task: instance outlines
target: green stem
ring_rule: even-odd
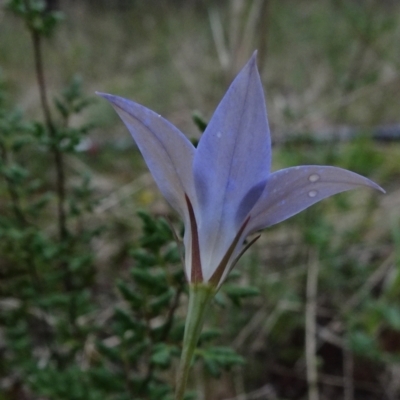
[[[175,400],[182,400],[184,397],[186,385],[191,364],[193,357],[202,328],[206,312],[209,304],[216,292],[216,288],[217,287],[201,283],[196,284],[191,284],[189,291],[189,306],[186,320],[182,352],[177,378],[177,383],[176,387]]]

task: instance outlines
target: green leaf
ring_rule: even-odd
[[[243,365],[245,362],[243,358],[235,352],[232,348],[223,346],[217,346],[213,347],[209,347],[205,349],[197,349],[196,353],[203,361],[206,368],[211,375],[215,377],[219,377],[221,373],[222,369],[228,369],[235,365]]]
[[[173,346],[162,343],[158,343],[155,347],[151,357],[151,362],[159,367],[164,369],[169,367],[173,356],[179,355],[179,351],[176,346]]]
[[[142,296],[136,291],[130,288],[124,281],[118,279],[117,286],[121,294],[124,298],[127,302],[128,301],[132,308],[135,309],[142,307],[144,303],[144,300]]]
[[[245,287],[230,284],[224,286],[223,290],[235,305],[239,306],[240,305],[240,301],[244,298],[258,296],[259,294],[259,290],[258,288],[249,286]]]
[[[119,362],[121,358],[119,350],[117,346],[115,347],[110,347],[106,345],[103,342],[99,341],[97,343],[97,347],[100,353],[102,354],[112,361],[117,362]]]
[[[199,339],[199,343],[209,342],[221,336],[221,332],[222,333],[220,329],[208,329],[204,331],[203,331],[200,336]]]
[[[139,268],[132,268],[130,272],[133,278],[138,285],[142,286],[147,289],[151,293],[160,293],[160,291],[164,291],[168,288],[168,284],[166,278],[165,271],[160,271],[152,273],[148,270]]]
[[[204,118],[203,118],[199,112],[194,112],[192,115],[192,119],[195,124],[199,129],[202,133],[204,132],[207,127],[207,123]]]
[[[124,331],[132,329],[135,330],[136,335],[137,334],[142,333],[146,330],[145,324],[141,321],[136,319],[126,311],[116,307],[115,312],[115,318],[117,322],[121,325],[121,327]]]
[[[158,296],[149,302],[148,307],[149,310],[152,315],[156,315],[160,314],[161,310],[169,305],[170,301],[174,295],[176,291],[172,288],[167,288],[167,291],[159,296]]]
[[[138,266],[143,267],[149,267],[157,265],[157,257],[153,254],[144,249],[140,248],[141,249],[135,249],[130,251],[131,256],[138,262]]]
[[[370,358],[375,359],[379,358],[379,351],[376,345],[376,341],[374,337],[366,334],[366,333],[360,330],[350,332],[349,337],[349,342],[351,350],[355,353],[361,356]]]
[[[389,306],[389,305],[383,309],[383,313],[385,318],[391,327],[397,330],[400,330],[400,310],[398,307],[394,306]]]
[[[108,391],[120,391],[125,390],[125,382],[123,378],[113,373],[108,369],[101,367],[96,368],[90,368],[89,373],[93,382],[97,387],[104,389]]]

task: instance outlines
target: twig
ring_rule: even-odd
[[[316,335],[316,323],[317,301],[318,276],[319,266],[318,255],[316,251],[311,251],[308,268],[306,294],[306,307],[305,330],[305,342],[306,364],[308,391],[309,400],[319,400],[318,382],[317,361],[316,350],[317,352]]]
[[[254,400],[258,399],[273,400],[277,399],[277,395],[276,395],[275,391],[271,385],[267,384],[256,390],[252,392],[245,394],[245,393],[238,396],[232,398],[226,399],[224,400]]]
[[[263,337],[267,336],[274,326],[284,311],[300,311],[300,306],[299,308],[295,302],[289,302],[285,300],[281,300],[269,314],[266,319],[267,310],[264,306],[254,314],[250,320],[241,330],[233,342],[231,347],[238,349],[242,346],[252,333],[258,331],[258,335],[253,341],[251,348],[255,350],[257,348],[258,344],[264,341]]]
[[[341,349],[344,349],[345,347],[344,339],[339,335],[335,333],[329,325],[328,326],[328,327],[324,326],[322,327],[318,327],[317,331],[317,335],[320,340],[320,341],[329,343]]]
[[[354,295],[347,300],[340,311],[340,315],[347,313],[351,310],[355,308],[371,291],[378,283],[382,281],[389,269],[393,265],[394,259],[394,253],[391,253],[386,259],[374,272],[367,280],[358,290]],[[328,331],[336,331],[335,327],[336,328],[341,318],[338,316],[331,321],[327,326],[321,329],[321,333],[326,330]]]
[[[246,400],[245,387],[245,381],[244,383],[245,378],[243,368],[243,366],[237,365],[232,370],[233,385],[234,391],[237,395],[237,400]]]
[[[321,113],[324,114],[332,113],[343,105],[350,104],[360,98],[368,95],[377,90],[381,90],[382,86],[392,85],[399,80],[399,74],[395,73],[395,74],[384,76],[378,81],[361,87],[345,95],[341,94],[335,98],[324,103],[320,101],[318,104],[309,104],[308,106],[309,112],[304,112],[301,118],[294,123],[293,127],[295,131],[300,131],[308,122],[308,125],[314,120],[321,117]]]
[[[229,37],[228,38],[231,55],[231,65],[229,69],[230,74],[232,75],[236,73],[237,64],[238,60],[238,56],[240,45],[240,39],[243,32],[241,28],[242,26],[242,22],[245,10],[245,0],[233,0],[230,2],[231,8],[230,13],[229,17],[230,17]]]
[[[241,41],[240,48],[244,54],[240,54],[245,60],[254,50],[255,43],[254,38],[256,34],[259,35],[258,29],[258,22],[260,18],[264,0],[253,0],[248,13],[247,19],[245,22],[245,26],[242,33],[242,37]],[[236,62],[236,66],[244,61],[238,57]]]
[[[225,42],[224,33],[220,16],[216,8],[211,8],[208,10],[210,25],[211,29],[216,49],[218,58],[221,66],[224,71],[226,71],[229,69],[230,59],[229,53]]]
[[[160,341],[166,341],[171,330],[173,324],[175,313],[179,305],[181,296],[184,291],[184,286],[180,285],[176,291],[171,305],[168,311],[168,312],[165,325],[162,332]]]
[[[353,355],[351,351],[346,347],[345,347],[343,351],[343,380],[344,396],[344,400],[354,400],[354,385],[353,374],[354,364]]]
[[[389,269],[393,265],[394,257],[394,252],[387,257],[387,258],[358,290],[355,294],[346,301],[341,309],[339,314],[326,325],[317,329],[316,333],[319,339],[318,347],[320,347],[323,342],[328,342],[342,349],[345,349],[345,344],[343,339],[337,333],[341,324],[342,316],[355,308],[376,285],[383,280]],[[304,360],[302,356],[296,363],[297,366],[303,366]],[[343,379],[341,379],[342,383],[343,385]]]
[[[51,141],[51,149],[53,153],[56,170],[56,188],[58,204],[58,223],[60,240],[66,240],[68,233],[66,223],[66,215],[64,206],[65,200],[65,175],[63,163],[62,154],[57,145],[56,130],[52,120],[50,110],[47,99],[46,86],[43,67],[41,49],[41,37],[35,30],[31,29],[31,36],[33,44],[35,66],[41,101],[46,126],[48,130]]]
[[[56,188],[58,203],[58,220],[60,240],[64,240],[67,236],[68,233],[66,225],[66,215],[64,207],[65,197],[65,177],[63,163],[62,154],[57,145],[57,134],[55,126],[53,122],[47,96],[46,83],[42,58],[41,41],[41,37],[38,31],[28,23],[27,25],[30,33],[33,46],[34,60],[36,76],[38,85],[41,104],[44,116],[45,124],[51,140],[51,149],[53,153],[56,169]],[[30,11],[30,4],[29,0],[24,0],[24,3],[27,10]]]
[[[306,378],[301,372],[296,372],[293,368],[289,368],[276,364],[275,363],[272,367],[273,372],[282,376],[292,377],[296,378],[300,380],[306,380]],[[333,375],[320,373],[318,377],[318,382],[325,385],[333,386],[343,388],[343,379],[341,376],[337,376]],[[382,394],[382,390],[377,387],[376,383],[372,382],[362,381],[355,381],[355,388],[357,389],[374,393]]]
[[[46,83],[43,64],[41,35],[34,26],[29,23],[27,25],[30,33],[33,46],[33,52],[36,76],[39,90],[41,105],[43,111],[45,124],[51,141],[50,148],[54,158],[56,177],[57,210],[59,239],[60,243],[65,243],[68,238],[68,232],[66,220],[65,201],[66,196],[65,183],[65,173],[64,169],[63,156],[57,142],[57,131],[53,122],[47,96]],[[63,273],[63,283],[65,291],[69,293],[73,291],[73,285],[72,276],[67,264],[65,261],[60,261],[60,267]],[[68,306],[68,314],[70,325],[77,332],[76,317],[76,301],[75,296],[71,294]],[[23,0],[27,11],[30,11],[30,0]]]
[[[268,45],[269,28],[270,16],[270,0],[263,0],[258,23],[258,35],[259,39],[258,52],[258,65],[261,76],[265,65],[267,57]]]
[[[145,173],[137,178],[114,191],[109,194],[101,200],[94,210],[95,214],[100,214],[113,208],[120,204],[124,200],[132,196],[136,193],[149,185],[152,181],[151,174],[149,173]]]

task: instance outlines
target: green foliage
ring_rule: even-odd
[[[223,292],[227,295],[234,305],[238,306],[238,308],[241,304],[241,300],[250,297],[258,296],[260,292],[258,288],[257,287],[249,286],[236,285],[230,284],[226,284],[223,288]]]
[[[130,394],[145,399],[169,399],[173,392],[171,384],[163,376],[163,371],[172,367],[180,355],[180,347],[183,337],[184,318],[177,315],[177,308],[186,292],[186,280],[175,243],[170,230],[164,219],[155,219],[145,212],[137,212],[143,224],[143,234],[130,251],[134,264],[129,273],[129,277],[123,280],[118,280],[117,285],[124,304],[115,310],[107,335],[114,338],[112,347],[105,344],[106,341],[98,341],[98,348],[102,357],[102,367],[98,366],[96,373],[103,367],[101,387],[110,395],[118,393],[123,398],[126,388],[130,388]],[[206,368],[213,376],[218,376],[222,370],[244,361],[230,348],[213,346],[212,342],[219,337],[215,330],[210,330],[203,333],[200,340],[203,349],[199,351],[199,358],[203,361]],[[118,391],[115,387],[115,382],[122,382]]]
[[[164,399],[171,391],[171,385],[163,379],[161,372],[170,366],[173,359],[179,355],[179,345],[182,337],[174,332],[182,321],[176,321],[175,310],[184,291],[185,279],[181,266],[175,263],[171,264],[165,256],[170,252],[172,236],[164,220],[151,218],[148,214],[140,211],[139,215],[143,223],[143,234],[138,241],[140,247],[134,246],[130,252],[135,265],[130,269],[130,278],[118,281],[117,285],[123,301],[123,306],[115,309],[108,336],[114,337],[116,344],[111,347],[100,341],[98,347],[103,359],[95,374],[103,367],[101,385],[107,394],[123,398],[128,387],[131,396],[146,399]],[[119,387],[115,388],[115,382],[121,382]]]
[[[200,131],[202,133],[204,132],[207,127],[207,123],[208,124],[202,116],[197,112],[196,112],[192,114],[192,117],[193,121]]]
[[[18,379],[27,391],[39,396],[58,398],[99,398],[99,392],[94,389],[90,391],[89,375],[85,375],[73,360],[83,355],[86,340],[96,332],[96,326],[89,323],[88,315],[94,311],[92,286],[94,281],[94,254],[91,241],[99,234],[99,226],[71,228],[82,223],[83,213],[88,215],[95,203],[91,189],[90,176],[77,174],[73,177],[76,181],[75,186],[67,189],[64,153],[73,153],[77,144],[90,127],[85,124],[71,128],[69,120],[85,109],[90,103],[81,91],[79,82],[74,80],[61,94],[59,104],[63,104],[67,110],[60,119],[53,119],[48,104],[42,103],[43,108],[48,107],[45,121],[26,121],[18,110],[10,109],[3,82],[0,89],[0,194],[4,196],[0,206],[0,244],[1,278],[0,295],[5,304],[10,303],[0,317],[0,323],[3,327],[7,350],[4,355],[5,369],[2,374],[13,376],[12,371],[18,371]],[[52,35],[58,19],[58,14],[48,11],[43,1],[10,1],[8,6],[24,20],[30,31],[34,33],[34,43],[40,47],[41,38]],[[36,159],[51,164],[49,172],[43,171]],[[46,95],[45,82],[39,80],[39,90]],[[37,66],[42,62],[41,58],[36,58]]]
[[[39,35],[46,37],[50,37],[54,32],[60,20],[62,20],[63,16],[60,12],[51,11],[47,9],[46,1],[42,0],[9,0],[7,5],[10,10],[23,19],[29,29]]]
[[[0,294],[6,308],[0,319],[6,339],[5,365],[0,371],[3,376],[12,376],[14,371],[18,371],[17,381],[30,396],[58,399],[118,399],[172,400],[173,384],[164,371],[175,367],[179,357],[184,328],[184,317],[178,311],[186,290],[186,279],[181,263],[181,255],[167,222],[142,211],[137,213],[142,223],[142,235],[128,246],[129,272],[114,282],[118,292],[118,304],[103,324],[96,320],[101,308],[94,291],[96,257],[92,243],[105,230],[98,224],[88,223],[97,203],[92,187],[90,175],[86,172],[75,174],[66,169],[65,157],[77,155],[78,146],[94,125],[85,121],[85,111],[94,101],[82,91],[82,80],[76,76],[54,98],[54,103],[49,105],[40,49],[43,38],[53,35],[60,15],[47,9],[44,1],[24,1],[12,0],[7,7],[23,20],[32,35],[37,76],[43,75],[38,83],[44,120],[26,121],[18,110],[9,110],[4,82],[0,81],[0,193],[5,200],[0,203],[0,252],[2,284]],[[223,370],[243,361],[232,349],[215,346],[212,342],[220,336],[208,333],[202,337],[204,352],[201,357],[207,369],[216,377]],[[237,305],[241,298],[255,293],[232,288],[229,295]],[[39,162],[32,162],[32,156],[41,161],[53,166],[43,173]],[[81,124],[73,122],[79,117]]]
[[[216,378],[220,377],[221,373],[223,369],[229,368],[235,365],[240,365],[244,364],[244,359],[235,352],[232,348],[228,347],[220,346],[215,347],[209,347],[205,349],[199,349],[197,352],[198,357],[202,360],[204,364],[206,369],[212,376]]]

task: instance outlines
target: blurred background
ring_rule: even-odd
[[[195,142],[232,80],[256,49],[266,97],[273,145],[273,170],[300,164],[327,164],[349,169],[373,179],[387,191],[385,195],[362,189],[330,198],[280,225],[268,229],[238,264],[226,290],[221,292],[206,323],[211,333],[203,340],[230,347],[234,353],[199,352],[190,385],[195,399],[346,399],[400,399],[400,45],[400,3],[395,0],[192,0],[0,1],[0,399],[169,399],[179,352],[179,321],[185,317],[187,302],[179,258],[168,258],[167,250],[177,250],[167,224],[153,217],[166,216],[179,233],[182,225],[158,192],[128,132],[107,102],[94,97],[95,90],[125,96],[160,113]],[[146,282],[130,271],[147,267],[177,271],[176,285],[163,306],[144,316],[133,297]],[[149,325],[135,346],[151,338],[153,345],[124,359],[124,340],[135,336],[140,317]],[[166,323],[165,335],[151,336],[160,319]],[[152,378],[166,390],[147,389]],[[164,239],[157,241],[148,238],[161,232]],[[176,336],[172,336],[174,322],[178,325]],[[138,217],[137,210],[149,213]]]

